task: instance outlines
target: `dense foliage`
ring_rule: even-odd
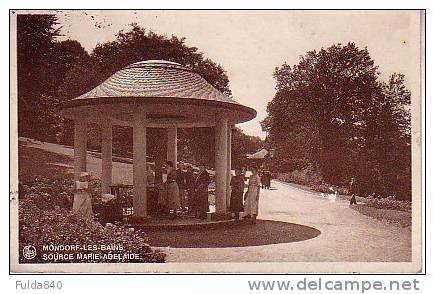
[[[18,72],[18,83],[19,135],[45,141],[73,145],[73,122],[59,117],[55,112],[55,107],[61,103],[74,98],[92,89],[118,70],[132,63],[145,60],[160,59],[177,62],[190,68],[201,75],[216,88],[231,97],[228,77],[222,67],[206,57],[194,47],[186,46],[184,38],[162,36],[133,24],[128,31],[120,31],[114,40],[99,44],[88,54],[78,42],[73,40],[57,41],[60,33],[56,15],[19,15],[17,22]],[[179,157],[193,162],[205,161],[209,166],[213,166],[214,150],[211,146],[213,132],[209,128],[179,131]],[[114,131],[113,149],[115,154],[129,156],[132,151],[132,129],[127,127],[115,126]],[[147,146],[148,156],[155,159],[166,153],[164,129],[150,129],[147,133]],[[250,150],[257,148],[257,139],[254,140],[240,132],[235,138],[233,153],[235,158],[240,157],[246,148]],[[97,125],[89,125],[89,148],[100,150],[100,131]],[[240,150],[237,146],[244,146]]]
[[[73,64],[87,56],[86,52],[77,41],[68,40],[60,42],[55,40],[60,34],[59,29],[54,29],[58,24],[55,15],[17,15],[17,46],[18,102],[18,131],[20,136],[25,136],[48,141],[56,141],[58,135],[62,132],[63,120],[55,113],[54,109],[60,102],[56,93],[58,88],[62,83],[63,79]]]
[[[97,221],[90,219],[81,219],[69,212],[72,205],[72,181],[69,177],[47,178],[40,176],[30,181],[21,183],[19,194],[19,247],[20,253],[27,244],[35,246],[37,253],[36,257],[30,260],[26,259],[20,254],[20,262],[43,263],[52,262],[60,263],[69,262],[165,262],[165,254],[157,250],[153,250],[147,243],[148,239],[145,233],[120,226],[103,226]],[[79,248],[64,250],[44,250],[44,246],[51,246],[55,247],[61,245],[80,245]],[[86,258],[86,254],[91,253],[100,255],[103,259]],[[88,251],[84,246],[98,246],[97,250]],[[138,254],[133,257],[123,259],[125,253]],[[98,201],[95,197],[101,193],[92,193],[93,202]]]
[[[319,175],[324,182],[335,185],[347,186],[353,176],[356,180],[355,186],[361,195],[368,195],[374,193],[385,196],[392,196],[409,200],[411,196],[411,182],[410,107],[411,95],[404,85],[404,78],[402,74],[394,73],[387,82],[380,81],[378,68],[371,58],[367,49],[360,49],[353,42],[346,45],[337,44],[318,51],[314,50],[306,53],[295,66],[284,64],[275,70],[274,76],[277,82],[275,98],[268,104],[268,116],[262,123],[263,129],[268,132],[267,147],[275,149],[273,167],[281,172],[291,172],[300,170],[318,180]]]

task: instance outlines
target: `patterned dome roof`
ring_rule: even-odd
[[[131,123],[133,111],[137,110],[139,106],[146,109],[149,125],[156,126],[166,126],[173,124],[188,127],[205,126],[214,125],[213,117],[218,112],[225,112],[230,122],[234,124],[251,120],[256,116],[256,111],[231,99],[215,88],[199,75],[188,68],[178,63],[160,60],[149,60],[131,64],[118,71],[98,86],[88,92],[61,105],[60,112],[63,116],[73,119],[77,118],[84,119],[104,120],[104,116],[109,116],[118,123]]]
[[[90,99],[106,97],[156,97],[179,98],[201,99],[225,102],[239,104],[229,98],[209,84],[204,78],[178,63],[160,60],[149,60],[135,63],[128,66],[118,71],[94,89],[72,100]]]

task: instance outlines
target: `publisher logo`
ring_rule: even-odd
[[[32,245],[28,245],[23,248],[23,254],[24,258],[29,259],[29,260],[34,258],[35,256],[36,258],[36,248]]]

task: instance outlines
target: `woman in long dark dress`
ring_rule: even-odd
[[[245,184],[245,179],[243,174],[242,174],[240,169],[236,169],[235,172],[236,174],[233,178],[232,176],[230,184],[231,186],[230,210],[233,214],[234,212],[234,217],[235,219],[239,219],[240,212],[243,212],[243,196]]]
[[[193,170],[193,168],[190,164],[187,168],[187,169],[185,177],[186,181],[187,197],[188,209],[189,213],[194,212],[195,210],[195,201],[194,197],[195,193],[195,181],[196,179]]]
[[[266,183],[265,187],[266,189],[270,189],[272,176],[271,177],[271,173],[268,171],[267,170],[265,177],[266,175]]]
[[[205,166],[201,165],[199,168],[200,170],[195,182],[196,190],[196,195],[195,199],[196,205],[195,204],[196,212],[196,217],[199,218],[207,218],[207,212],[209,211],[208,194],[208,185],[210,184],[211,180],[209,175],[207,171],[206,170]]]
[[[264,189],[266,188],[266,180],[267,182],[266,177],[266,175],[263,171],[263,174],[262,172],[260,176],[261,184],[261,188]]]
[[[179,195],[182,209],[185,210],[187,205],[186,196],[186,172],[184,169],[184,165],[183,163],[179,163],[178,165],[178,169],[176,171],[177,177],[176,175],[176,180],[179,190]]]

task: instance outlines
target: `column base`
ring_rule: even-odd
[[[214,221],[224,220],[228,220],[232,219],[232,214],[228,212],[226,213],[220,213],[214,212],[216,213],[211,213],[211,220]]]
[[[149,223],[152,219],[152,217],[150,216],[133,216],[135,215],[128,217],[128,223],[140,224],[141,223]]]

